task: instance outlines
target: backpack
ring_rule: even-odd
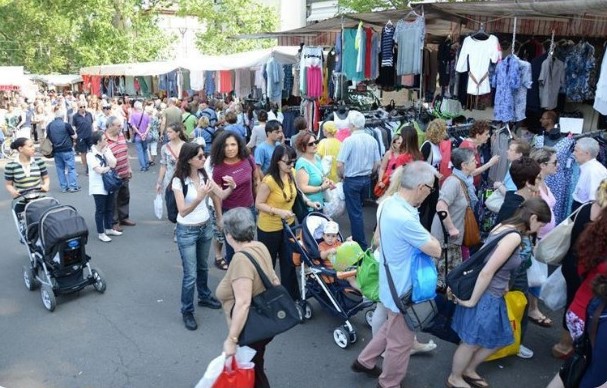
[[[167,209],[167,214],[168,220],[173,223],[177,222],[178,211],[175,197],[174,193],[172,189],[172,184],[168,185],[165,191],[165,201]],[[188,187],[182,179],[181,181],[183,191],[184,199],[187,194]]]

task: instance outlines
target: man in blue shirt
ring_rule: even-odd
[[[224,128],[224,130],[232,132],[237,134],[242,137],[245,142],[247,141],[247,132],[244,126],[236,123],[238,119],[235,113],[230,111],[225,114],[225,119],[228,124]]]
[[[51,141],[53,148],[54,159],[59,182],[62,192],[76,192],[80,190],[77,180],[75,168],[75,159],[73,147],[73,141],[77,139],[77,135],[71,125],[67,123],[63,120],[64,112],[60,106],[54,106],[55,115],[55,119],[47,125],[46,132],[46,137]]]
[[[349,218],[352,231],[352,237],[364,250],[368,249],[364,233],[363,202],[370,190],[372,173],[377,170],[380,164],[379,143],[370,135],[364,131],[365,121],[364,115],[357,111],[350,111],[348,117],[352,134],[344,140],[337,157],[338,174],[342,177],[344,182],[343,187],[345,198],[345,203]]]
[[[399,387],[406,374],[411,351],[414,342],[415,334],[406,324],[403,315],[398,308],[391,293],[385,271],[384,262],[388,265],[396,292],[400,298],[412,289],[411,270],[411,258],[418,249],[433,257],[441,257],[441,243],[429,233],[422,225],[419,218],[418,208],[424,200],[433,190],[434,170],[427,162],[415,161],[404,167],[400,181],[399,191],[381,203],[378,209],[378,232],[381,240],[380,259],[379,294],[380,300],[388,311],[388,318],[379,331],[366,346],[352,365],[352,371],[360,372],[379,378],[378,387]],[[383,370],[376,365],[377,360],[384,352]]]
[[[265,129],[266,137],[266,141],[255,147],[255,161],[261,171],[262,175],[266,175],[270,165],[271,158],[275,148],[280,142],[283,133],[281,124],[276,120],[271,120],[266,123]]]

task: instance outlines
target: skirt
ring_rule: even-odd
[[[498,297],[486,292],[485,292],[475,307],[469,308],[457,305],[454,314],[452,324],[452,328],[459,336],[463,342],[469,345],[476,345],[486,349],[491,349],[500,348],[514,343],[514,336],[507,312],[507,308],[503,296]]]

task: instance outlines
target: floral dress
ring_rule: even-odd
[[[172,178],[174,174],[177,161],[177,155],[174,150],[172,152],[168,143],[161,146],[161,153],[160,164],[166,166],[166,172],[164,176],[163,183],[163,192],[166,188],[171,182]]]

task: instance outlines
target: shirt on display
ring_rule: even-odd
[[[398,46],[398,51],[396,67],[397,75],[412,74],[421,74],[421,62],[422,50],[424,45],[425,31],[425,18],[421,16],[412,21],[406,21],[402,19],[397,22],[394,34],[394,40]]]
[[[497,63],[501,56],[501,51],[497,37],[491,34],[487,40],[478,40],[470,36],[465,38],[456,65],[456,71],[461,73],[465,72],[469,72],[469,77],[467,89],[467,93],[473,95],[482,95],[490,93],[489,70],[490,63]]]

